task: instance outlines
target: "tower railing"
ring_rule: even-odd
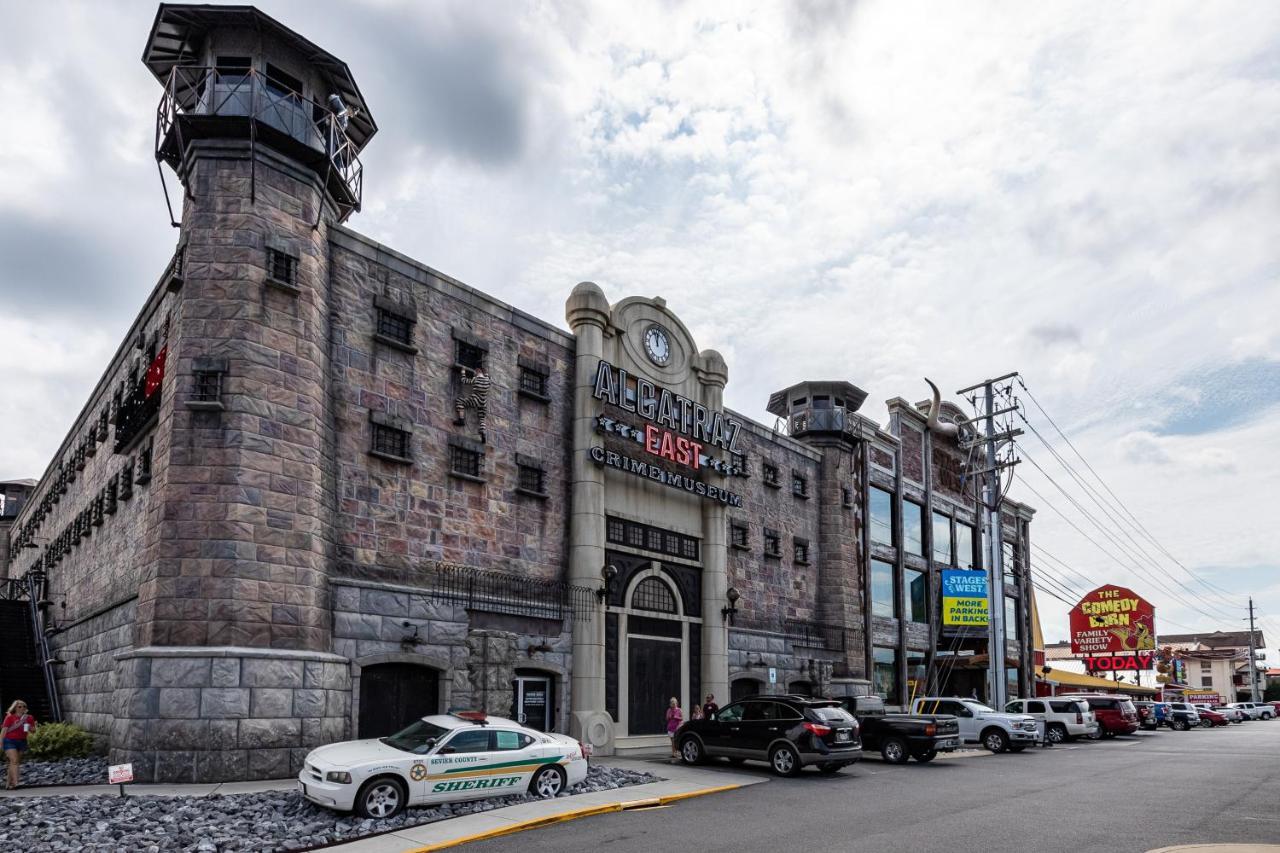
[[[230,70],[206,66],[179,66],[171,69],[157,109],[156,136],[156,157],[169,163],[181,176],[187,134],[206,136],[228,136],[213,125],[203,126],[198,122],[215,119],[238,132],[241,124],[224,120],[242,119],[247,136],[256,143],[259,134],[287,142],[322,171],[326,184],[341,191],[335,193],[342,218],[361,207],[363,172],[357,149],[346,132],[347,119],[334,113],[329,106],[308,98],[283,83],[254,68]]]

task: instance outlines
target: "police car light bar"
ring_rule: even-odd
[[[483,725],[487,724],[487,714],[483,711],[455,711],[451,714],[458,718]]]

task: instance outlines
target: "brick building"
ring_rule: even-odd
[[[133,761],[138,777],[172,781],[274,777],[296,772],[308,748],[331,740],[384,734],[414,716],[460,705],[522,715],[531,725],[571,732],[609,752],[660,745],[665,699],[787,690],[834,694],[876,691],[898,705],[916,690],[982,692],[981,639],[945,635],[938,623],[940,567],[984,567],[973,480],[956,437],[928,428],[930,413],[954,422],[960,410],[946,402],[891,399],[885,426],[857,413],[867,394],[848,382],[801,382],[770,397],[780,430],[723,408],[730,368],[716,351],[701,349],[662,298],[629,297],[611,304],[597,285],[582,282],[567,295],[566,329],[521,312],[363,236],[343,224],[361,206],[360,152],[378,129],[345,63],[253,8],[161,5],[143,59],[162,87],[156,155],[176,172],[184,196],[176,252],[20,515],[11,537],[22,571],[45,573],[44,618],[59,664],[58,688],[67,717],[109,739],[112,761]],[[1003,505],[1011,684],[1024,693],[1031,680],[1027,605],[1029,507]]]

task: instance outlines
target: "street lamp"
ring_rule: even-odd
[[[601,574],[603,585],[595,593],[597,597],[600,601],[604,601],[613,591],[613,583],[617,576],[619,570],[612,564],[608,564],[602,567]]]
[[[731,626],[734,622],[734,618],[738,612],[737,603],[740,599],[740,592],[734,587],[729,587],[726,593],[726,597],[728,601],[728,605],[722,609],[722,616],[725,617]]]

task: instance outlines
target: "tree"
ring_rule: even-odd
[[[1270,684],[1265,688],[1263,696],[1264,701],[1280,701],[1280,681],[1275,682]]]

